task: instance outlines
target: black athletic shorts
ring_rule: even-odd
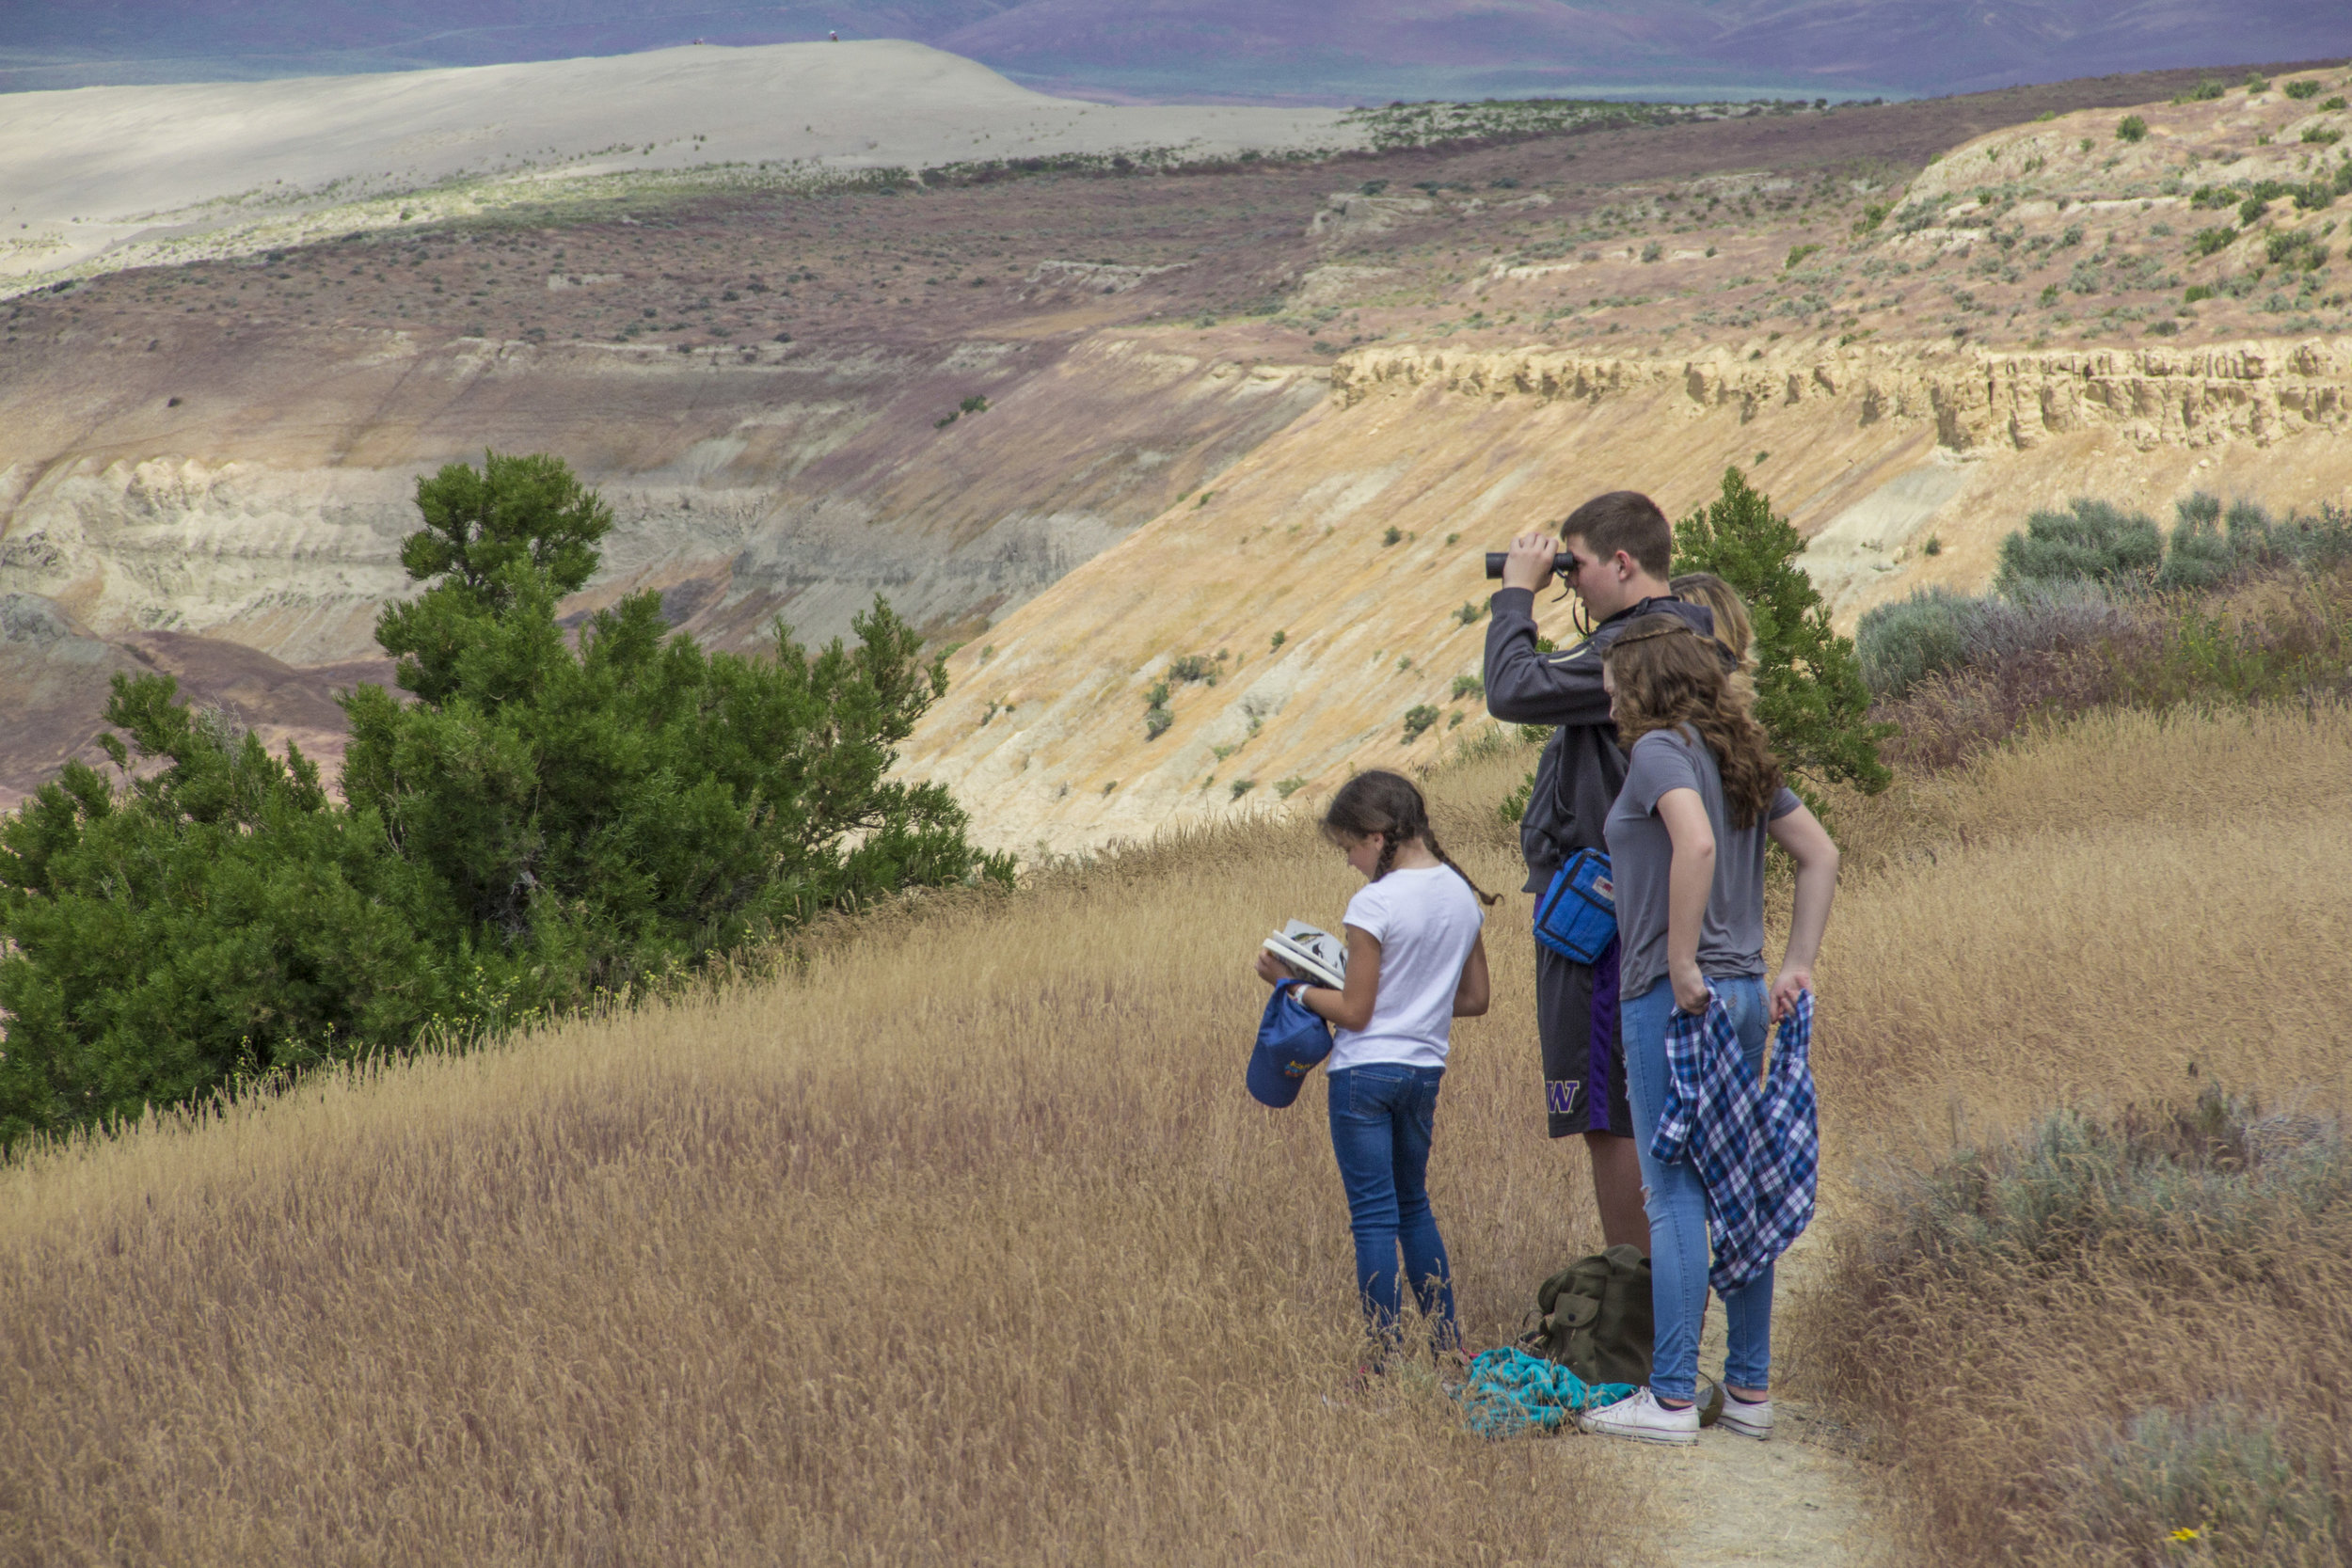
[[[1554,1138],[1597,1132],[1629,1137],[1634,1133],[1628,1098],[1619,1013],[1617,944],[1613,941],[1595,966],[1580,965],[1536,942],[1537,1011],[1549,1136]]]

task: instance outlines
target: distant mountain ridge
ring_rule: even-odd
[[[396,7],[344,0],[103,0],[71,7],[19,4],[0,11],[0,89],[338,73],[620,54],[698,41],[733,45],[843,38],[903,37],[967,55],[1030,86],[1109,97],[1343,102],[1533,95],[1933,95],[2129,71],[2334,58],[2352,52],[2352,10],[2339,0],[894,0],[747,6],[709,0],[417,0]]]

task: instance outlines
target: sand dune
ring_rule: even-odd
[[[1107,106],[1034,93],[972,61],[915,43],[890,40],[745,48],[685,47],[615,57],[267,82],[88,88],[0,96],[0,277],[60,273],[151,238],[246,228],[264,216],[418,189],[455,178],[509,176],[518,196],[549,177],[673,171],[722,164],[798,165],[814,169],[918,167],[955,161],[1170,147],[1211,157],[1250,149],[1353,144],[1336,110],[1208,106]]]

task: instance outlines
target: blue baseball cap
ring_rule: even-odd
[[[1276,987],[1265,1007],[1247,1071],[1247,1086],[1251,1096],[1266,1106],[1278,1108],[1290,1106],[1297,1098],[1305,1076],[1332,1052],[1333,1040],[1329,1025],[1296,999],[1297,985],[1287,983]]]

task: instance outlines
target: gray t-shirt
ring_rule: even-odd
[[[1701,798],[1717,843],[1715,876],[1702,925],[1697,957],[1702,973],[1710,976],[1760,976],[1763,973],[1762,884],[1767,834],[1761,822],[1736,828],[1728,824],[1718,760],[1693,731],[1654,731],[1642,736],[1629,753],[1628,776],[1605,823],[1620,941],[1620,995],[1628,1001],[1644,993],[1668,972],[1667,942],[1672,841],[1655,810],[1659,798],[1677,788],[1694,789]],[[1774,821],[1798,808],[1800,800],[1784,786],[1768,809]]]

